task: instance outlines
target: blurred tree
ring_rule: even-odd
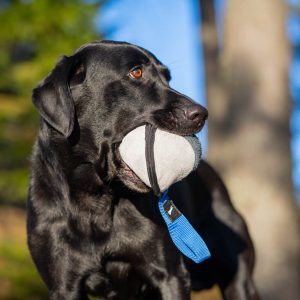
[[[0,203],[15,204],[24,206],[28,187],[28,160],[37,127],[38,115],[31,104],[30,97],[32,89],[53,67],[59,56],[63,54],[70,54],[81,44],[100,38],[95,30],[94,18],[102,1],[90,0],[0,0],[0,18],[1,22],[0,31],[0,154]]]
[[[299,217],[294,199],[291,178],[290,137],[289,122],[291,101],[288,92],[288,68],[290,57],[289,47],[285,32],[285,21],[287,9],[282,0],[228,0],[224,23],[223,48],[218,50],[213,1],[200,0],[202,12],[202,33],[205,47],[208,108],[210,114],[209,123],[209,147],[208,158],[219,170],[227,183],[234,202],[247,220],[257,249],[256,280],[263,299],[274,300],[284,299],[295,300],[300,299],[300,271],[299,256],[300,250]]]

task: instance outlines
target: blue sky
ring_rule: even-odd
[[[293,179],[296,189],[296,195],[300,204],[300,17],[299,12],[300,4],[300,0],[287,0],[287,2],[290,6],[290,10],[286,24],[287,33],[292,47],[292,57],[289,74],[291,97],[292,95],[293,110],[290,123],[292,134],[291,146],[292,154],[293,169],[292,173]],[[298,13],[295,12],[298,7]]]

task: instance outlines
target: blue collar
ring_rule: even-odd
[[[186,256],[191,259],[196,263],[199,263],[209,258],[211,255],[204,241],[200,236],[195,230],[186,218],[177,208],[169,197],[166,190],[159,199],[158,205],[161,214],[163,218],[167,225],[171,238],[178,249]]]

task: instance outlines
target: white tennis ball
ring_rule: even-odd
[[[169,188],[172,184],[181,180],[198,167],[201,156],[201,146],[199,140],[194,136],[181,136],[157,129],[155,133],[154,154],[155,168],[159,187],[161,192],[163,192]],[[145,130],[146,126],[140,126],[127,134],[124,138],[119,148],[122,159],[129,167],[147,186],[151,187],[148,175],[145,154]]]

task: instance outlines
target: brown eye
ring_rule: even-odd
[[[142,77],[143,72],[141,68],[135,68],[134,70],[130,71],[129,75],[131,75],[129,76],[135,79],[138,79]]]

